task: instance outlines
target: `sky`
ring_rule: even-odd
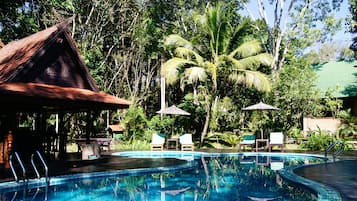
[[[345,26],[343,23],[343,30],[339,31],[335,37],[334,36],[336,42],[346,44],[344,43],[351,44],[352,42],[352,34],[347,31]],[[349,16],[350,14],[348,1],[346,0],[344,0],[344,1],[339,12],[336,13],[336,17],[340,19],[341,18],[346,18],[348,14]]]
[[[347,31],[343,21],[342,27],[343,29],[336,34],[333,38],[332,44],[336,44],[336,46],[345,47],[349,47],[349,46],[352,42],[352,34]],[[348,10],[349,6],[348,0],[344,0],[339,11],[335,13],[335,17],[338,19],[343,19],[350,15],[349,8]],[[248,3],[248,8],[252,13],[254,16],[258,18],[259,14],[258,3],[257,5],[257,0],[251,0],[249,4]],[[268,23],[273,23],[271,22],[273,18],[273,17],[268,15],[273,15],[273,7],[269,5],[266,1],[267,0],[262,0],[265,4],[267,12],[268,17],[271,21]],[[244,11],[242,14],[244,15],[248,15],[248,13]],[[290,2],[289,0],[287,1]]]

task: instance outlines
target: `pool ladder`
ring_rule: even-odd
[[[337,146],[338,149],[332,153],[333,159],[334,162],[335,160],[335,158],[339,156],[343,152],[345,148],[345,144],[340,140],[338,140],[332,143],[327,147],[326,147],[325,151],[325,155],[326,159],[327,157],[328,152],[333,151],[333,149]]]
[[[35,171],[37,178],[40,179],[41,177],[40,173],[39,172],[34,159],[35,159],[35,156],[37,156],[43,167],[45,171],[45,179],[48,186],[49,181],[48,172],[48,167],[45,161],[39,151],[37,151],[31,155],[31,162],[32,166]],[[18,153],[16,152],[14,152],[14,154],[21,168],[23,179],[23,180],[25,183],[28,179],[26,173],[26,169]],[[13,164],[13,154],[11,154],[9,159],[10,167],[16,181],[17,182],[19,182],[19,178],[15,170],[15,168]]]
[[[19,178],[15,170],[13,163],[13,155],[16,157],[17,161],[19,164],[20,165],[23,177],[23,181],[26,182],[27,177],[26,174],[26,170],[20,157],[19,158],[19,154],[17,152],[13,152],[15,153],[10,155],[9,160],[10,167],[13,174],[15,178],[16,182],[19,182]]]
[[[48,167],[42,156],[39,151],[37,151],[31,155],[31,163],[36,173],[37,178],[40,179],[41,177],[37,167],[34,161],[34,157],[37,156],[43,167],[45,171],[45,178],[47,185],[49,181],[48,172]]]

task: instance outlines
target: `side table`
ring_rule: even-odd
[[[179,138],[171,138],[167,139],[166,143],[166,147],[168,150],[174,148],[177,150],[178,150],[179,146],[178,147],[179,143]]]
[[[259,143],[265,143],[264,149],[266,149],[268,146],[269,140],[267,139],[256,139],[256,152],[258,152],[259,148]]]

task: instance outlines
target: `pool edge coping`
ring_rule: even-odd
[[[278,171],[278,174],[286,180],[291,183],[291,182],[300,185],[304,186],[304,187],[309,189],[316,193],[318,197],[318,201],[341,201],[342,199],[340,192],[333,188],[329,186],[316,181],[314,181],[298,175],[294,173],[294,170],[300,168],[311,166],[319,165],[322,163],[317,163],[319,164],[308,164],[292,166],[284,168]]]
[[[66,182],[78,179],[98,178],[107,176],[126,175],[138,175],[148,173],[152,173],[152,174],[164,172],[168,171],[171,172],[186,170],[194,167],[194,164],[190,161],[186,161],[188,162],[184,164],[167,166],[142,168],[125,169],[105,171],[90,172],[84,173],[79,173],[63,175],[49,177],[48,186],[53,186],[62,184]],[[45,178],[41,177],[43,178],[37,179],[30,179],[26,181],[22,180],[18,182],[14,181],[0,183],[0,192],[9,192],[23,189],[24,188],[34,188],[45,187],[47,183]]]

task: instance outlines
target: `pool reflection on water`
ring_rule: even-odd
[[[213,200],[235,201],[242,200],[263,200],[292,201],[317,200],[316,196],[306,191],[306,192],[287,186],[281,179],[276,171],[286,166],[308,163],[322,162],[322,159],[311,157],[306,157],[247,155],[225,155],[221,156],[203,156],[189,162],[193,168],[179,171],[170,171],[162,173],[150,173],[122,176],[115,176],[76,180],[67,182],[63,184],[35,189],[26,189],[16,192],[7,192],[1,194],[1,200],[64,200],[68,201],[101,200],[119,200],[158,201],[190,200],[188,201]]]

